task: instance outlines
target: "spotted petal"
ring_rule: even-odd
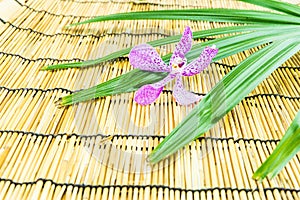
[[[200,100],[203,97],[194,94],[184,89],[184,87],[182,82],[182,78],[179,74],[176,78],[175,87],[174,85],[173,91],[173,95],[177,103],[181,105],[186,105],[194,103]]]
[[[218,53],[218,49],[214,46],[210,47],[206,47],[198,58],[193,61],[189,64],[183,67],[182,70],[182,75],[185,76],[191,76],[197,74],[201,72],[206,68],[207,68],[212,60],[216,55]]]
[[[145,44],[140,44],[142,45],[135,46],[131,51],[129,54],[129,61],[131,65],[135,68],[138,68],[142,70],[156,72],[170,72],[171,68],[165,64],[157,52],[151,45]]]
[[[159,96],[163,89],[163,87],[157,88],[152,87],[154,86],[149,85],[145,85],[140,88],[140,89],[136,91],[134,99],[138,104],[143,105],[147,105],[153,103]]]
[[[135,94],[134,100],[139,104],[142,105],[147,105],[153,103],[159,96],[162,91],[164,86],[176,76],[176,73],[172,72],[169,75],[162,80],[153,84],[150,84],[142,86]]]
[[[189,52],[192,46],[192,32],[190,28],[190,27],[187,26],[184,31],[184,32],[180,41],[177,45],[174,52],[173,53],[170,59],[170,63],[169,66],[172,67],[172,65],[175,59],[177,58],[181,58],[183,61],[185,57],[185,55],[188,51]]]

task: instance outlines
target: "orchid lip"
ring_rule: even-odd
[[[176,69],[179,68],[180,68],[186,65],[187,61],[187,59],[186,58],[182,58],[184,59],[177,57],[179,58],[174,59],[173,63],[172,64],[172,68]]]

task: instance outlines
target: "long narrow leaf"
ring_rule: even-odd
[[[299,41],[296,42],[292,40],[287,40],[285,41],[277,41],[258,51],[253,54],[241,63],[221,80],[201,101],[181,123],[156,147],[148,157],[149,161],[153,163],[156,163],[167,156],[175,152],[179,149],[203,134],[211,128],[228,112],[236,105],[262,81],[273,72],[276,68],[299,50],[300,50],[300,46]]]
[[[278,1],[274,0],[239,0],[241,1],[249,3],[260,6],[264,7],[281,12],[292,15],[300,17],[300,8],[299,6],[288,3]]]
[[[299,18],[294,16],[282,14],[273,13],[264,11],[246,10],[236,9],[215,9],[189,9],[169,10],[147,11],[132,12],[113,14],[104,16],[100,16],[81,22],[70,25],[73,26],[104,21],[113,20],[134,20],[147,19],[156,20],[154,19],[163,20],[194,20],[205,21],[224,22],[239,23],[256,24],[269,23],[292,24],[300,24]]]
[[[253,178],[257,180],[261,180],[268,176],[272,178],[278,174],[281,170],[292,158],[294,156],[300,151],[300,111],[299,111],[295,118],[283,137],[280,142],[272,153],[267,159],[259,168],[255,173],[254,172]]]
[[[99,97],[100,97],[128,92],[135,91],[143,85],[148,84],[154,83],[164,78],[169,73],[156,73],[135,69],[125,74],[93,87],[75,93],[64,97],[60,99],[59,103],[64,106],[84,101]]]

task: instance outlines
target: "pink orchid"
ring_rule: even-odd
[[[142,86],[135,94],[134,100],[139,104],[143,105],[147,105],[153,103],[159,96],[162,91],[164,86],[173,79],[175,78],[175,85],[173,89],[173,95],[177,103],[181,105],[187,105],[199,101],[202,97],[185,90],[182,81],[182,76],[191,76],[199,73],[205,69],[216,55],[218,51],[214,44],[212,47],[206,47],[198,58],[191,62],[192,63],[187,64],[187,60],[185,57],[186,53],[189,52],[192,46],[192,32],[190,27],[186,27],[183,34],[181,39],[172,55],[169,65],[166,65],[153,47],[147,44],[138,45],[133,48],[129,54],[129,60],[131,64],[134,68],[138,68],[142,70],[154,72],[170,72],[164,79],[160,81],[155,83]]]

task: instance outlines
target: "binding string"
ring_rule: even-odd
[[[0,178],[0,181],[7,182],[11,184],[18,185],[34,185],[38,183],[39,182],[43,182],[44,185],[47,182],[49,182],[56,187],[58,186],[62,187],[63,186],[67,187],[86,188],[119,188],[144,189],[148,188],[153,189],[166,189],[175,191],[186,192],[212,192],[216,190],[222,191],[241,192],[257,192],[261,190],[265,192],[269,191],[273,191],[277,190],[283,192],[296,192],[296,193],[300,192],[300,189],[285,188],[281,187],[267,188],[260,189],[256,188],[250,189],[252,188],[241,188],[219,187],[206,188],[196,189],[189,189],[176,187],[172,187],[167,185],[154,185],[150,184],[144,185],[129,185],[131,184],[125,185],[96,185],[84,184],[64,183],[60,183],[56,182],[51,179],[41,178],[36,179],[35,181],[31,181],[17,182],[7,178]]]
[[[38,58],[34,59],[26,58],[18,54],[4,52],[0,52],[0,55],[2,55],[16,57],[23,59],[23,60],[32,62],[43,61],[50,60],[54,62],[54,61],[59,62],[84,62],[84,60],[79,58],[65,59],[49,58]]]
[[[5,24],[6,23],[8,23],[6,21],[1,18],[0,17],[0,21]]]
[[[0,86],[0,90],[6,90],[10,92],[22,91],[27,92],[29,91],[40,92],[44,93],[49,92],[60,91],[72,94],[74,91],[64,88],[59,87],[57,88],[50,88],[46,89],[36,88],[9,88],[4,86]]]
[[[63,92],[71,93],[71,94],[75,92],[82,91],[83,89],[73,91],[66,88],[59,87],[57,88],[50,88],[46,89],[36,88],[9,88],[4,86],[0,86],[0,89],[2,89],[14,92],[17,91],[29,91],[42,92],[57,91],[61,90]],[[297,97],[288,96],[280,94],[275,94],[272,93],[268,94],[257,94],[245,97],[244,99],[247,100],[251,100],[258,97],[276,97],[283,98],[291,100],[299,100],[300,98],[300,97],[296,96]],[[191,92],[197,95],[201,95],[202,96],[206,95],[206,93],[203,93]],[[168,93],[172,93],[172,90],[164,90],[161,92]],[[113,101],[112,99],[111,101]]]
[[[229,65],[224,63],[214,62],[213,63],[219,66],[222,66],[230,69],[231,70],[235,68],[236,67],[238,66],[236,65]],[[300,66],[280,66],[276,69],[300,69]]]
[[[161,135],[149,135],[143,134],[139,135],[135,134],[130,134],[126,135],[116,134],[107,135],[98,133],[99,134],[83,135],[77,133],[67,134],[68,133],[48,134],[38,133],[30,131],[12,130],[0,130],[0,134],[7,133],[11,134],[15,133],[19,134],[30,135],[38,137],[50,137],[54,138],[66,136],[68,140],[69,139],[73,137],[80,138],[95,138],[99,137],[103,139],[104,138],[108,138],[111,140],[115,138],[120,139],[126,138],[126,139],[130,138],[149,139],[163,139],[167,136]],[[224,142],[222,141],[228,142],[232,140],[234,143],[238,143],[241,141],[245,142],[244,143],[248,142],[252,142],[257,143],[257,142],[264,143],[277,143],[281,140],[277,139],[269,139],[249,138],[236,138],[232,137],[224,138],[205,136],[206,137],[200,137],[196,139],[200,141],[207,140],[219,141]]]
[[[15,25],[8,21],[6,21],[1,18],[0,17],[0,21],[5,24],[6,22],[10,26],[16,29],[20,30],[27,31],[40,35],[48,37],[53,37],[63,35],[63,36],[80,37],[84,38],[85,37],[92,37],[98,39],[102,38],[106,36],[122,36],[122,35],[135,37],[138,36],[138,37],[149,36],[155,35],[156,36],[168,37],[172,35],[157,32],[145,33],[130,33],[126,32],[112,33],[103,33],[99,35],[93,34],[78,34],[62,33],[48,34],[38,31],[34,30],[31,28],[25,28],[19,27]]]

